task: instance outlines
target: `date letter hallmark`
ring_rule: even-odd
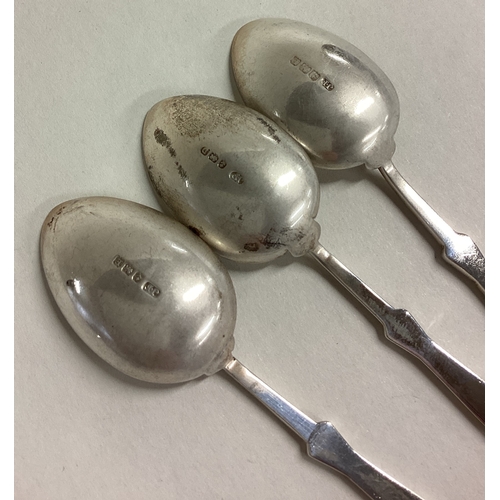
[[[232,171],[229,176],[232,180],[238,184],[242,184],[243,182],[243,176],[239,173],[235,171]]]
[[[157,298],[161,294],[161,290],[156,286],[146,279],[142,273],[133,267],[131,263],[127,262],[124,258],[117,254],[112,261],[113,265],[119,269],[128,277],[134,282],[138,284],[142,290],[153,298]]]
[[[322,87],[329,91],[333,90],[334,86],[327,78],[321,76],[321,74],[315,70],[309,65],[296,56],[293,56],[290,60],[291,64],[299,69],[303,74],[308,75],[311,81],[319,81]]]

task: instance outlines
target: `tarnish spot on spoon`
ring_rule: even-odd
[[[244,245],[244,249],[251,252],[255,252],[258,251],[259,247],[258,243],[253,242],[251,243],[247,243]]]
[[[176,157],[176,152],[174,148],[172,146],[172,142],[164,132],[164,131],[158,128],[154,131],[154,135],[156,142],[162,146],[167,148],[171,156],[172,157]]]
[[[189,185],[189,179],[187,173],[183,167],[179,162],[175,162],[176,167],[177,165],[177,170],[181,178],[184,182],[187,188]]]
[[[67,205],[62,204],[60,207],[50,219],[47,223],[47,226],[55,232],[58,220],[62,213],[66,210],[66,214],[67,213],[71,213],[71,212],[82,208],[82,207],[78,205],[72,206],[67,210],[66,209],[68,205]]]
[[[56,227],[58,218],[64,210],[65,206],[63,205],[56,213],[54,216],[52,216],[50,220],[46,225],[54,231],[56,230]]]
[[[271,228],[267,234],[263,237],[259,237],[257,241],[249,242],[244,245],[244,249],[250,252],[255,252],[259,250],[259,248],[272,249],[277,249],[294,245],[300,245],[303,239],[308,236],[303,230],[288,229],[284,228],[278,232],[275,228]]]
[[[218,107],[208,105],[201,100],[197,104],[195,108],[191,105],[190,100],[182,97],[171,103],[171,107],[168,111],[172,120],[177,128],[180,135],[195,138],[203,134],[208,134],[212,130],[229,128],[234,125],[232,122],[224,113],[225,106]]]
[[[188,225],[188,229],[192,231],[197,236],[202,238],[204,234],[204,231],[195,227],[190,225],[189,227]]]

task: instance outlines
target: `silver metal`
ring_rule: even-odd
[[[117,369],[136,379],[160,383],[177,383],[216,372],[230,360],[234,344],[233,333],[236,317],[236,304],[233,286],[228,274],[208,246],[179,223],[154,210],[131,202],[110,198],[85,198],[66,202],[54,208],[47,217],[42,228],[41,239],[42,263],[49,286],[59,307],[73,329],[94,352]]]
[[[484,292],[484,257],[469,237],[454,232],[453,238],[442,234],[441,228],[444,222],[411,187],[401,179],[391,162],[395,149],[394,136],[398,125],[400,110],[397,94],[390,80],[370,58],[350,43],[326,31],[307,24],[283,19],[259,19],[244,25],[236,34],[232,43],[231,56],[235,81],[246,105],[272,118],[297,140],[320,167],[335,169],[349,168],[363,164],[372,169],[379,168],[385,178],[434,235],[445,247],[446,260],[477,282]],[[430,210],[434,215],[429,218]]]
[[[407,310],[394,308],[379,296],[318,243],[316,247],[309,253],[342,284],[383,324],[385,336],[394,343],[416,357],[426,365],[460,400],[484,425],[485,418],[485,382],[434,342],[425,332],[415,319]]]
[[[246,389],[280,419],[301,437],[307,444],[307,452],[310,457],[330,467],[346,476],[371,498],[389,500],[415,500],[422,498],[379,469],[355,452],[334,426],[329,422],[315,422],[274,391],[237,360],[233,359],[226,365],[225,370],[241,385]]]
[[[393,164],[391,162],[379,168],[383,176],[391,186],[402,198],[412,211],[416,214],[438,241],[443,244],[443,258],[464,274],[474,279],[484,293],[485,287],[485,258],[478,247],[469,236],[454,231],[416,192],[401,175]]]
[[[42,263],[49,286],[61,311],[79,336],[97,355],[128,376],[155,383],[174,383],[186,381],[224,369],[308,443],[308,454],[347,476],[372,498],[416,499],[421,498],[357,455],[331,424],[315,422],[298,410],[261,381],[232,356],[234,327],[236,316],[236,297],[230,277],[206,244],[180,224],[149,208],[130,202],[109,198],[85,198],[62,203],[50,212],[43,225],[41,235]]]
[[[146,115],[143,130],[143,151],[146,168],[153,186],[160,198],[186,226],[190,227],[224,257],[237,261],[254,262],[270,261],[288,251],[298,257],[312,252],[332,274],[360,300],[387,326],[402,319],[393,317],[392,312],[400,311],[413,320],[413,342],[426,344],[426,349],[413,348],[414,352],[464,403],[480,420],[484,422],[484,383],[475,375],[435,345],[406,311],[394,310],[323,249],[319,243],[320,228],[315,219],[319,202],[319,184],[310,160],[297,143],[270,120],[256,112],[230,101],[207,96],[184,96],[170,98],[156,104]],[[469,388],[461,388],[460,383],[470,379],[480,381]],[[403,338],[396,340],[399,330],[395,329],[390,339],[404,346]],[[230,176],[233,171],[239,173],[243,181],[237,184]],[[375,296],[382,303],[374,304]],[[212,159],[208,150],[217,155]],[[365,298],[367,290],[371,295]]]
[[[307,442],[315,430],[317,423],[300,411],[272,389],[256,376],[234,357],[224,368],[227,373],[231,375],[234,379],[256,398],[298,435]]]
[[[312,247],[319,234],[319,227],[314,220],[319,206],[319,186],[317,177],[304,151],[292,138],[264,116],[233,102],[209,96],[176,96],[159,102],[147,113],[142,135],[145,166],[153,186],[159,196],[175,214],[178,219],[206,241],[224,257],[242,262],[266,262],[284,254],[288,250],[295,255],[303,255]]]
[[[246,105],[273,119],[296,139],[319,166],[332,169],[343,169],[365,164],[373,168],[384,164],[391,159],[396,147],[393,138],[399,122],[399,100],[393,85],[381,69],[356,47],[337,36],[307,24],[284,19],[258,19],[240,27],[233,40],[231,50],[231,61],[236,84]]]

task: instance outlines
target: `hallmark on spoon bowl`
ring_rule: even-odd
[[[208,154],[208,159],[213,163],[217,164],[217,166],[221,169],[225,168],[227,165],[226,161],[221,159],[219,162],[219,155],[213,151],[212,151],[208,148],[204,146],[200,150],[202,155],[207,156]]]
[[[116,255],[113,259],[112,263],[124,273],[124,274],[132,279],[132,281],[141,285],[141,289],[154,298],[159,297],[161,293],[160,289],[149,281],[147,281],[142,273],[134,267],[122,257],[120,255]]]
[[[238,184],[242,184],[244,180],[243,181],[243,176],[239,173],[235,171],[234,171],[230,173],[229,176],[232,180]]]
[[[220,169],[224,169],[227,165],[227,161],[220,159],[220,155],[211,150],[208,147],[204,146],[200,150],[201,154],[209,159],[213,163],[217,165]],[[243,184],[243,177],[240,173],[232,170],[229,174],[229,178],[238,184]]]
[[[309,76],[312,81],[317,81],[321,76],[321,74],[315,70],[309,65],[296,56],[293,56],[290,60],[291,64],[296,67],[303,73]],[[327,90],[329,91],[333,90],[334,86],[329,80],[323,77],[320,81],[321,85]]]

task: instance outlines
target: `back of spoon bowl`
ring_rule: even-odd
[[[162,383],[178,383],[218,371],[232,358],[233,334],[236,316],[236,301],[233,286],[228,274],[208,246],[179,223],[154,210],[138,204],[118,199],[97,197],[77,199],[60,204],[49,213],[43,225],[41,235],[41,259],[46,278],[55,300],[66,319],[82,340],[104,360],[127,375],[144,381]]]
[[[200,236],[222,256],[239,262],[266,262],[274,259],[288,251],[297,256],[305,254],[319,238],[319,225],[314,221],[319,205],[319,183],[314,169],[303,149],[287,134],[266,117],[248,108],[227,100],[208,96],[191,95],[172,97],[161,101],[151,108],[144,121],[142,138],[145,167],[156,192],[175,214],[178,219]]]
[[[236,301],[230,277],[206,245],[183,226],[156,211],[134,203],[108,198],[85,198],[66,202],[54,208],[47,217],[42,227],[41,242],[42,263],[50,288],[61,311],[81,339],[105,361],[129,376],[154,383],[173,383],[182,382],[223,369],[302,438],[306,442],[309,455],[348,477],[370,497],[383,495],[387,499],[419,500],[416,494],[357,454],[330,423],[313,421],[259,379],[232,356]]]
[[[245,104],[272,118],[295,138],[315,161],[317,166],[333,169],[354,167],[363,164],[370,168],[378,168],[385,179],[430,232],[443,245],[443,256],[446,261],[477,284],[484,293],[485,286],[485,259],[480,249],[469,236],[454,231],[408,183],[393,165],[392,159],[395,149],[394,136],[399,120],[399,101],[392,83],[382,70],[365,54],[348,42],[333,34],[312,25],[285,19],[259,19],[242,26],[234,37],[231,49],[232,67],[236,83]]]

